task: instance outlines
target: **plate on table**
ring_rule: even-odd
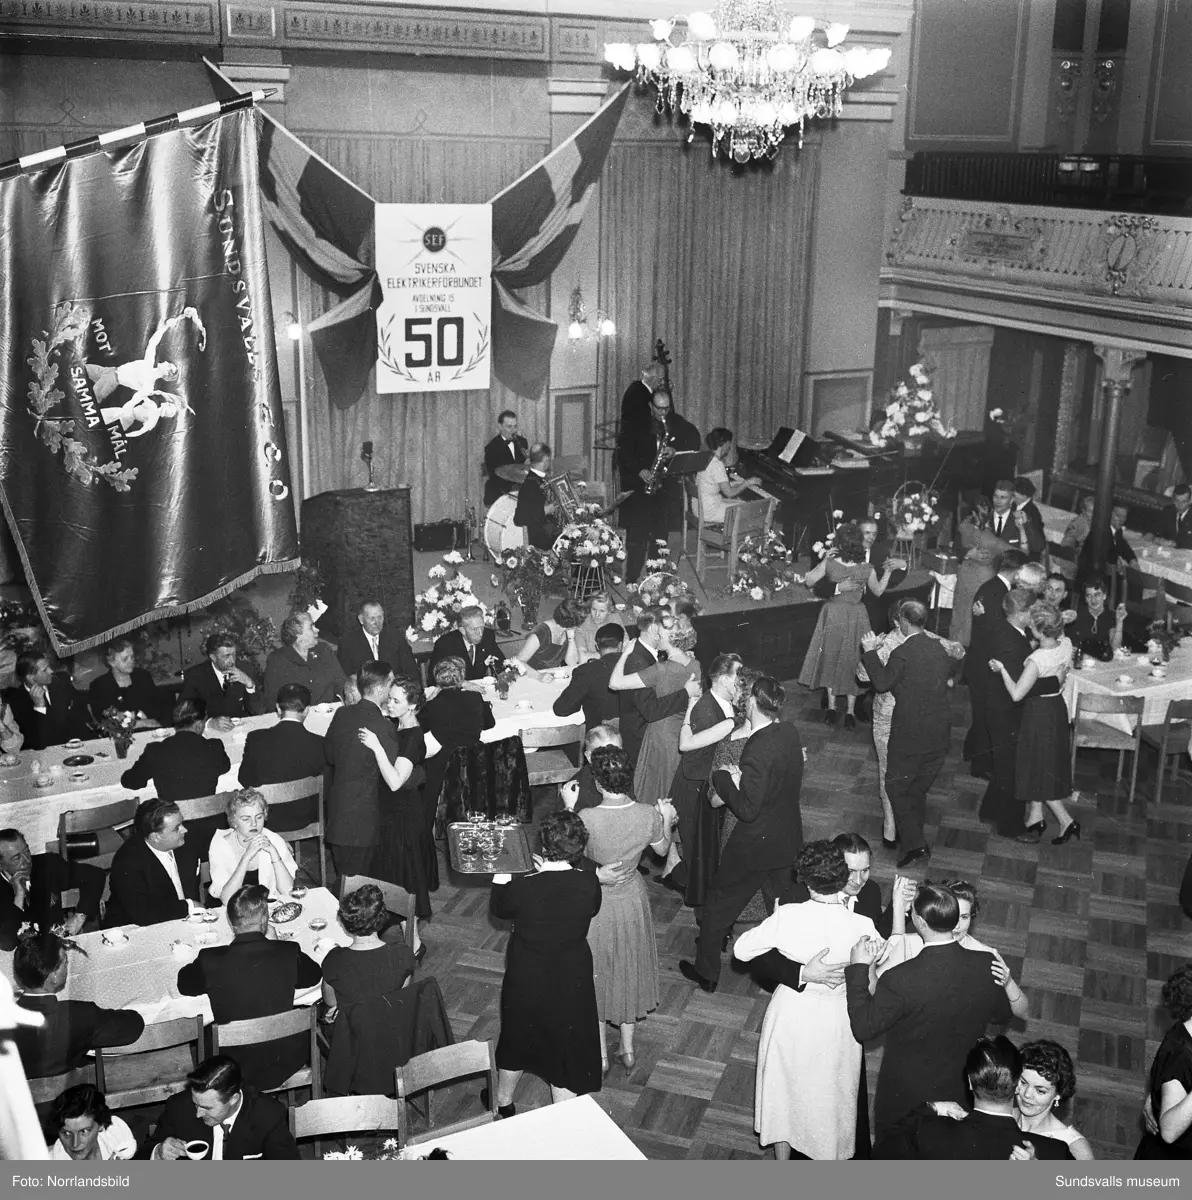
[[[64,765],[70,767],[82,767],[93,763],[95,760],[93,756],[86,754],[76,754],[64,758]]]
[[[278,924],[288,923],[296,919],[303,912],[302,904],[291,901],[279,905],[273,910],[270,916],[271,923]]]

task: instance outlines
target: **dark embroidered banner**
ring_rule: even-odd
[[[160,617],[204,606],[260,574],[297,567],[297,543],[278,382],[258,180],[259,115],[248,109],[114,151],[97,153],[0,184],[0,498],[55,650],[70,654]]]

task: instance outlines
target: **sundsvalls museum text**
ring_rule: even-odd
[[[385,287],[387,291],[439,287],[446,290],[442,292],[426,291],[418,292],[412,297],[413,311],[421,313],[452,312],[451,299],[447,292],[483,288],[487,282],[483,276],[465,276],[458,274],[456,266],[451,263],[415,263],[413,267],[414,276],[385,277]]]

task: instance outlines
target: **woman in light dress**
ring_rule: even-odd
[[[659,1005],[659,969],[654,927],[648,896],[642,876],[636,870],[620,881],[602,884],[602,904],[590,923],[587,936],[593,959],[597,1009],[601,1030],[602,1071],[608,1071],[609,1061],[603,1026],[608,1023],[619,1026],[620,1048],[618,1056],[627,1074],[635,1065],[634,1039],[636,1024]],[[671,839],[676,810],[666,801],[650,805],[634,801],[630,793],[633,772],[623,748],[605,745],[592,753],[591,770],[602,803],[579,814],[588,831],[587,856],[602,866],[620,862],[636,863],[648,844],[658,855],[666,855]]]
[[[1087,1139],[1076,1129],[1060,1120],[1055,1111],[1070,1100],[1076,1089],[1075,1071],[1068,1051],[1052,1040],[1036,1040],[1022,1046],[1023,1069],[1017,1087],[1015,1105],[1019,1127],[1025,1132],[1058,1139],[1066,1143],[1074,1159],[1088,1161],[1096,1158]]]
[[[210,844],[209,865],[211,874],[210,895],[224,905],[240,887],[260,883],[274,896],[289,896],[298,867],[289,846],[280,836],[267,828],[268,805],[261,792],[247,787],[231,793],[225,808],[229,828],[215,832]]]
[[[778,984],[765,1014],[759,1041],[755,1094],[755,1127],[762,1145],[774,1145],[776,1159],[788,1160],[794,1151],[807,1158],[823,1160],[849,1159],[854,1155],[859,1078],[862,1049],[852,1034],[844,988],[808,982],[802,993]],[[862,938],[877,936],[871,918],[851,912],[842,901],[850,873],[842,851],[827,840],[806,844],[797,857],[796,876],[811,892],[808,902],[779,905],[768,919],[743,934],[734,945],[734,956],[746,962],[776,948],[788,959],[806,963],[826,947],[830,963],[848,963],[852,947]]]
[[[958,569],[949,632],[952,639],[967,647],[971,637],[972,605],[979,588],[996,574],[1001,555],[1008,545],[995,534],[990,526],[991,508],[988,498],[980,497],[973,511],[961,521],[958,531],[961,546],[966,553]]]

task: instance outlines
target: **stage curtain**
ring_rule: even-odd
[[[481,505],[480,467],[485,443],[495,434],[496,416],[504,407],[518,411],[521,429],[531,442],[542,439],[547,429],[547,399],[520,397],[493,378],[490,390],[381,396],[376,391],[374,369],[361,402],[343,411],[332,407],[316,355],[306,355],[311,464],[311,493],[363,485],[367,476],[359,456],[362,441],[374,441],[374,474],[381,486],[410,485],[414,522],[464,516],[465,504]],[[380,202],[421,203],[433,202],[484,203],[550,152],[546,141],[407,139],[309,133],[295,129],[296,135]],[[318,316],[339,300],[298,272],[299,302],[306,321]],[[546,294],[544,287],[527,289],[522,297],[537,311],[545,310]]]
[[[799,153],[789,139],[776,159],[763,167],[735,171],[722,160],[712,160],[706,143],[614,142],[601,183],[601,303],[616,321],[617,335],[601,354],[597,421],[608,427],[619,418],[621,394],[652,356],[655,338],[663,338],[674,359],[671,372],[675,409],[703,433],[720,424],[733,430],[741,442],[768,442],[780,426],[799,426],[809,268],[809,246],[815,190],[817,148],[810,143]]]

